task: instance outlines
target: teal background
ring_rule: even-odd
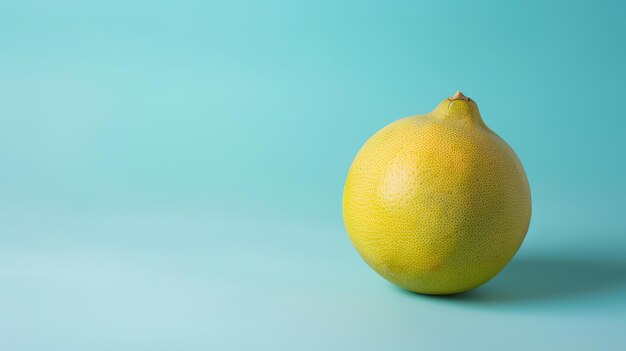
[[[411,349],[438,350],[626,350],[626,224],[624,220],[626,128],[624,108],[626,7],[619,1],[428,1],[227,1],[1,1],[0,5],[0,350],[288,350]],[[351,161],[365,140],[388,123],[405,116],[427,112],[459,89],[479,103],[485,122],[516,150],[526,169],[532,188],[534,212],[526,243],[508,267],[491,282],[467,294],[438,298],[406,293],[381,279],[362,262],[344,231],[341,214],[342,186]]]

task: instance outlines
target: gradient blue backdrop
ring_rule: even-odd
[[[0,6],[0,350],[218,350],[227,349],[496,350],[622,350],[626,348],[626,231],[624,201],[626,194],[626,115],[624,111],[626,71],[626,6],[617,1],[379,1],[97,1],[1,1]],[[477,101],[487,124],[515,148],[527,171],[532,188],[534,213],[527,241],[511,264],[494,280],[469,294],[435,299],[403,292],[375,275],[359,258],[344,232],[341,215],[341,190],[351,160],[367,137],[395,119],[429,111],[458,88]]]

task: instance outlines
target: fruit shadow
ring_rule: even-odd
[[[474,303],[500,305],[522,304],[559,301],[609,293],[616,290],[626,289],[626,260],[619,258],[612,258],[540,256],[524,256],[514,258],[509,264],[495,279],[478,288],[461,294],[435,296],[431,295],[425,295],[430,298]]]

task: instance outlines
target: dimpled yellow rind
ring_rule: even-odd
[[[503,269],[519,248],[527,232],[531,214],[530,190],[524,170],[514,151],[499,137],[485,126],[476,105],[472,100],[446,99],[431,113],[398,120],[385,127],[369,139],[358,153],[350,168],[344,190],[343,201],[343,215],[346,228],[352,242],[367,264],[387,280],[407,290],[427,294],[448,294],[466,291],[485,283]]]

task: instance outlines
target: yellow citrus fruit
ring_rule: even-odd
[[[515,153],[504,141],[484,124],[475,102],[459,92],[427,114],[404,118],[389,124],[369,139],[358,153],[349,170],[343,194],[343,213],[345,225],[352,242],[367,264],[387,280],[407,290],[427,294],[448,294],[466,291],[485,283],[503,269],[519,248],[528,230],[531,213],[530,188],[522,165]]]

